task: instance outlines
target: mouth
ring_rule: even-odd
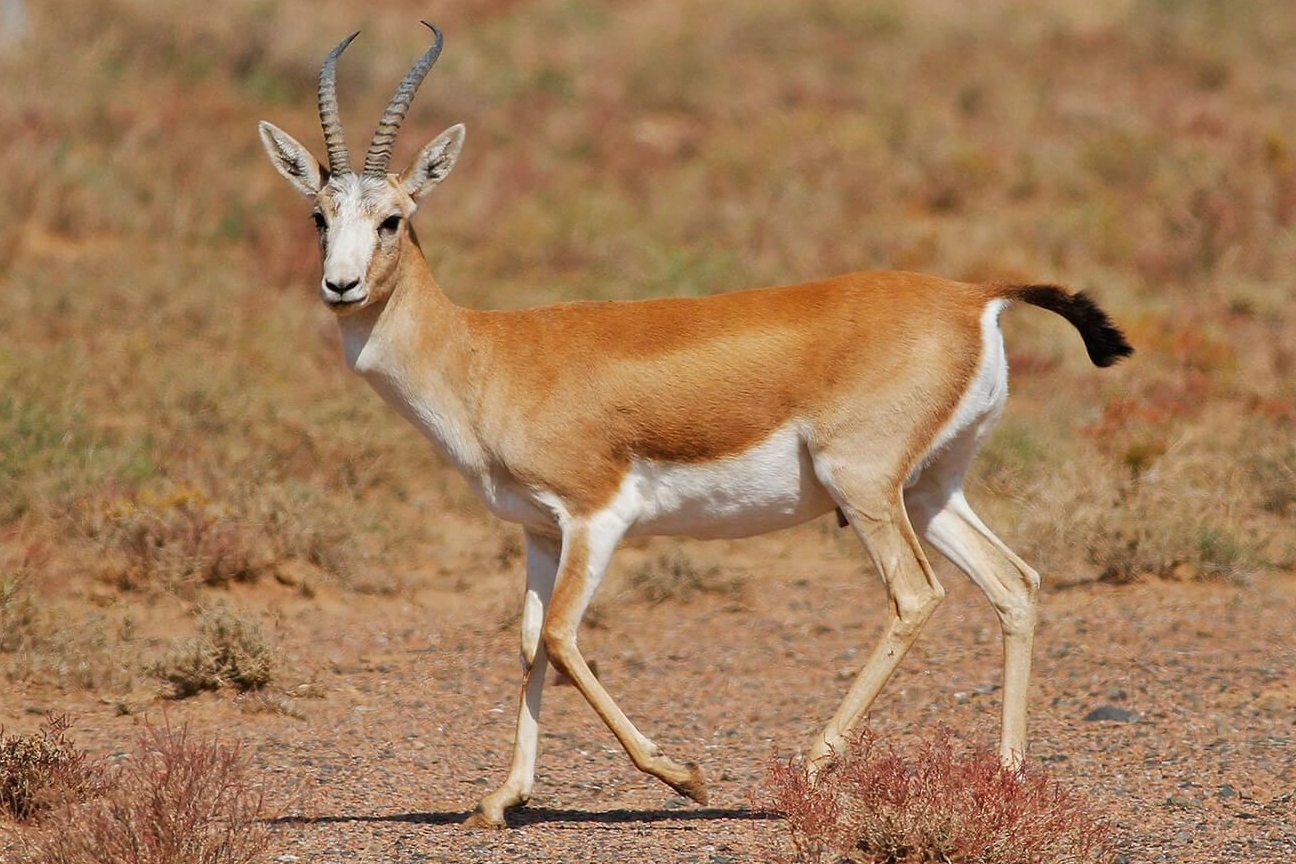
[[[368,298],[367,292],[357,297],[345,297],[343,295],[328,293],[323,295],[322,299],[324,303],[330,310],[340,313],[358,308],[364,304]]]

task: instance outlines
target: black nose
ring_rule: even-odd
[[[357,286],[359,282],[357,278],[344,283],[337,283],[326,280],[325,285],[331,291],[339,295],[343,295],[349,290]]]

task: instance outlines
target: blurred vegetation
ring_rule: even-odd
[[[418,217],[424,248],[447,293],[465,305],[515,307],[568,299],[697,294],[883,266],[927,270],[958,278],[1055,280],[1092,291],[1126,328],[1139,354],[1112,371],[1092,370],[1068,326],[1032,309],[1007,318],[1015,397],[970,486],[970,497],[1003,537],[1054,581],[1231,575],[1293,564],[1293,426],[1296,422],[1296,322],[1290,280],[1296,264],[1296,7],[1203,0],[923,2],[836,0],[743,3],[472,0],[436,10],[448,47],[403,128],[397,163],[451,122],[468,123],[465,157]],[[336,0],[234,0],[213,11],[194,2],[48,0],[31,6],[28,37],[2,49],[0,259],[0,562],[0,618],[22,628],[0,635],[0,662],[71,627],[120,647],[113,625],[55,621],[29,597],[182,595],[291,572],[381,592],[390,572],[418,570],[418,550],[438,540],[429,515],[463,511],[467,494],[420,440],[343,368],[332,323],[314,298],[318,264],[307,208],[265,162],[254,123],[269,118],[321,152],[313,89],[322,55],[353,26],[365,30],[340,67],[341,105],[353,147],[362,145],[396,81],[424,46],[423,5],[400,1],[360,12]]]
[[[199,635],[176,646],[150,670],[154,676],[170,685],[172,698],[181,699],[203,692],[232,687],[241,692],[264,689],[272,681],[280,661],[275,647],[266,636],[257,618],[224,602],[219,602],[197,610]]]

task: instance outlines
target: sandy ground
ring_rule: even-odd
[[[470,833],[458,825],[508,768],[518,673],[514,627],[521,561],[499,561],[508,528],[465,528],[460,553],[438,552],[441,575],[395,596],[373,597],[321,587],[309,598],[275,583],[238,591],[235,600],[269,610],[277,621],[285,658],[284,689],[312,695],[287,697],[288,712],[265,711],[227,693],[175,702],[151,700],[127,717],[96,697],[16,684],[0,706],[0,719],[10,731],[34,726],[46,709],[73,712],[75,741],[100,754],[128,750],[143,719],[190,723],[194,731],[246,742],[266,783],[295,791],[276,832],[278,861],[768,861],[788,829],[755,806],[769,760],[797,754],[832,711],[881,627],[882,590],[857,553],[823,524],[768,539],[684,547],[699,566],[721,565],[717,592],[647,604],[623,576],[664,547],[625,549],[580,641],[606,686],[636,723],[671,755],[700,761],[710,780],[711,804],[699,808],[637,772],[573,687],[554,684],[546,690],[538,781],[530,807],[513,812],[508,830]],[[1235,583],[1084,585],[1046,590],[1035,656],[1030,753],[1116,823],[1121,862],[1296,861],[1296,690],[1291,633],[1296,614],[1296,575],[1272,574]],[[950,595],[871,712],[871,728],[898,746],[943,724],[961,740],[992,748],[997,736],[999,657],[998,629],[985,601],[961,576],[942,568]],[[1104,706],[1130,714],[1127,720],[1086,720]]]

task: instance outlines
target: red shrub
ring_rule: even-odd
[[[269,860],[269,832],[262,793],[247,781],[247,757],[238,746],[191,740],[186,729],[150,728],[143,735],[136,753],[115,772],[112,785],[100,799],[66,811],[67,821],[48,830],[27,859],[30,864],[249,864]]]
[[[1080,797],[1063,789],[1036,764],[1029,764],[1020,772],[1005,771],[993,753],[978,750],[965,754],[957,753],[948,731],[942,731],[922,745],[910,762],[866,732],[841,758],[823,768],[812,785],[799,765],[789,762],[774,762],[764,785],[770,809],[784,816],[790,828],[794,862],[849,861],[891,864],[914,862],[975,862],[985,864],[1063,864],[1101,860],[1108,852],[1108,825],[1091,813]]]

